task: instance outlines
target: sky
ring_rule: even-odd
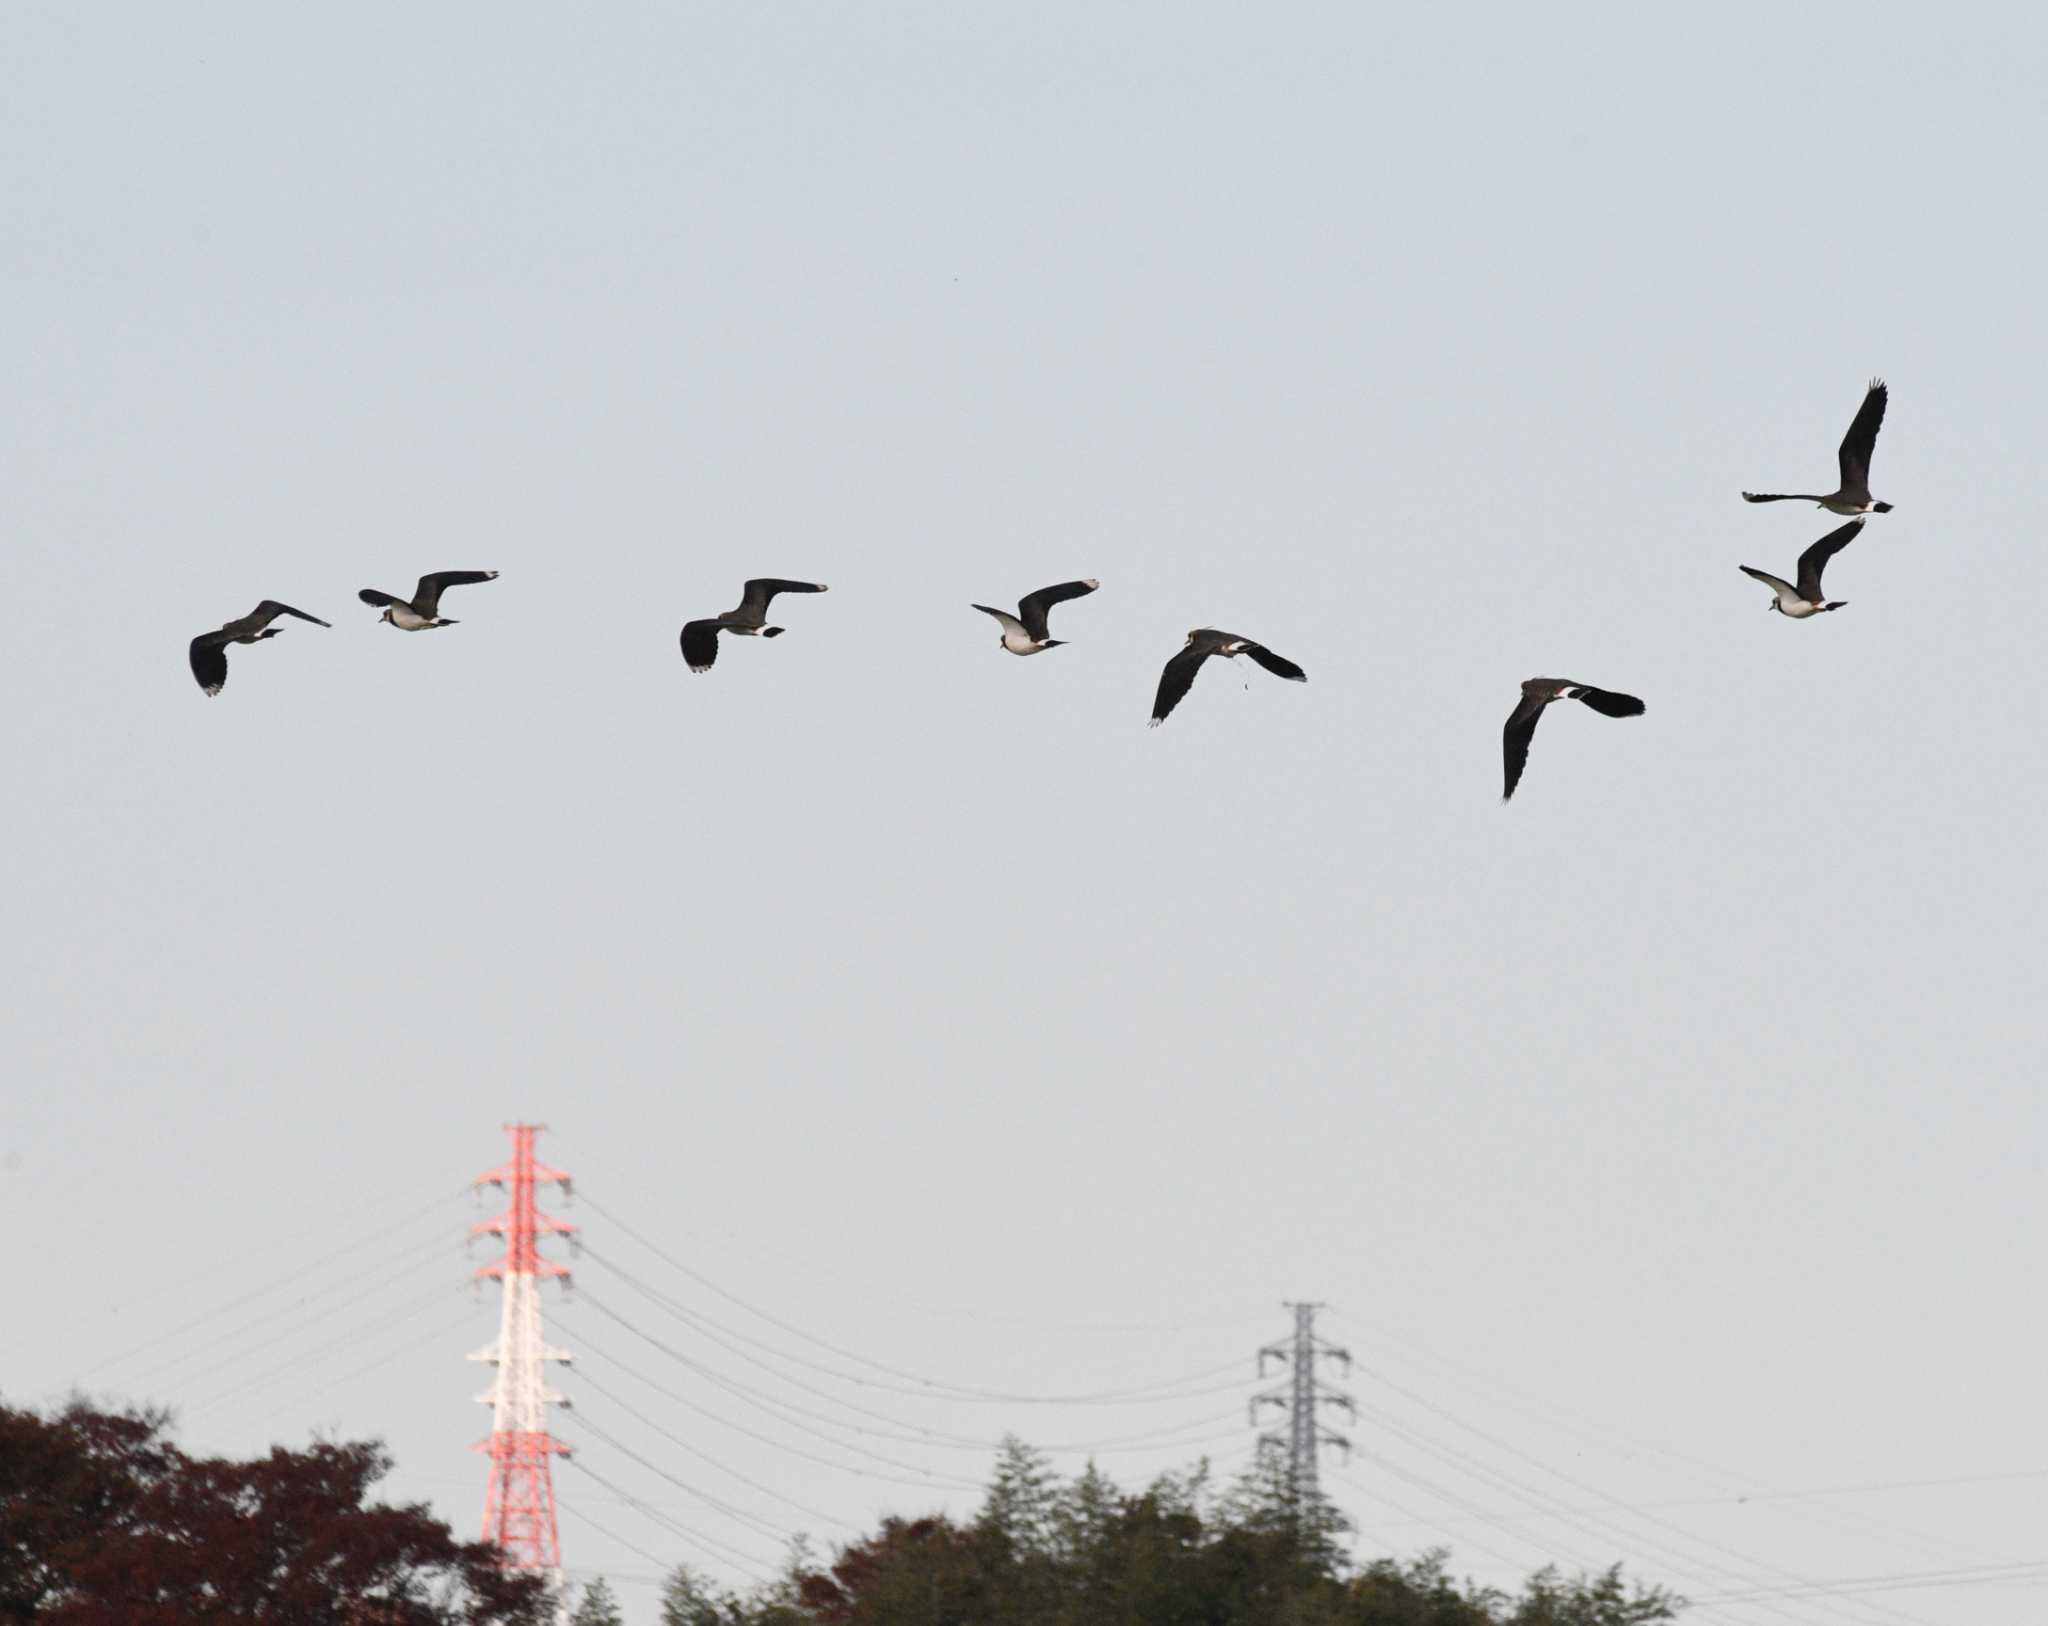
[[[398,1493],[476,1527],[493,1297],[472,1292],[467,1183],[536,1120],[586,1246],[550,1336],[573,1351],[558,1489],[569,1569],[612,1576],[639,1626],[672,1562],[744,1584],[805,1530],[822,1553],[885,1512],[970,1511],[1001,1434],[1074,1447],[1129,1484],[1208,1451],[1227,1475],[1249,1452],[1258,1355],[1304,1298],[1354,1360],[1325,1473],[1367,1556],[1446,1544],[1477,1579],[1619,1560],[1698,1599],[1697,1620],[2018,1626],[2041,1617],[2043,1156],[2040,553],[2021,473],[2038,445],[2044,18],[2023,8],[1078,5],[13,6],[0,26],[0,435],[15,695],[0,721],[8,865],[0,1205],[15,1241],[0,1393],[166,1403],[194,1448],[246,1452],[324,1432],[387,1440]],[[1872,483],[1895,506],[1829,566],[1842,613],[1789,623],[1738,564],[1784,573],[1835,518],[1737,492],[1822,488],[1868,377],[1892,385]],[[1499,802],[1499,727],[1534,674],[1642,695],[1638,721],[1556,708],[1513,804]],[[1257,638],[1307,669],[1302,687],[1212,661],[1165,728],[1144,726],[1159,667],[1202,624]],[[758,574],[829,582],[693,677],[674,639]],[[197,691],[185,643],[270,596],[333,622],[232,651],[224,694]],[[1103,586],[1053,616],[1069,646],[1020,662],[971,608],[1081,575]],[[502,573],[447,599],[459,627],[404,636],[352,596],[449,567]]]

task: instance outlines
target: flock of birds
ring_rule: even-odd
[[[1741,493],[1747,502],[1810,501],[1849,521],[1808,547],[1798,558],[1795,582],[1746,565],[1740,570],[1772,589],[1771,610],[1798,620],[1841,609],[1847,601],[1827,601],[1821,586],[1825,564],[1857,537],[1869,514],[1891,512],[1892,504],[1872,499],[1868,468],[1889,397],[1883,380],[1873,380],[1838,450],[1839,484],[1832,493]],[[1578,700],[1605,717],[1642,716],[1646,704],[1638,697],[1570,680],[1534,677],[1521,684],[1521,699],[1503,727],[1504,800],[1512,798],[1523,773],[1537,724],[1549,704],[1562,699]],[[681,653],[693,673],[708,672],[716,661],[720,633],[774,639],[786,629],[766,623],[771,605],[778,595],[823,593],[826,584],[759,577],[745,582],[740,605],[720,615],[688,621],[680,631]],[[1305,683],[1304,669],[1252,639],[1206,627],[1194,629],[1162,671],[1151,714],[1151,727],[1161,724],[1188,693],[1202,664],[1214,655],[1232,659],[1242,655],[1280,678]],[[194,678],[209,697],[219,694],[227,679],[227,645],[257,643],[279,634],[272,622],[287,615],[324,627],[332,624],[278,601],[266,599],[247,615],[192,639],[188,655]],[[998,621],[1000,648],[1022,658],[1064,644],[1049,635],[1048,614],[1055,605],[1096,592],[1100,582],[1087,578],[1042,588],[1019,601],[1016,614],[985,605],[970,606]],[[422,575],[410,601],[370,587],[359,591],[359,600],[383,611],[380,620],[402,631],[431,630],[457,623],[439,614],[440,598],[449,588],[493,581],[497,571],[451,570]]]

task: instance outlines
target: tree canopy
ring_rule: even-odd
[[[189,1455],[169,1440],[161,1412],[108,1412],[75,1400],[51,1415],[0,1405],[0,1626],[185,1626],[195,1621],[314,1626],[541,1626],[548,1601],[540,1579],[506,1572],[486,1544],[461,1542],[421,1504],[395,1506],[368,1499],[390,1462],[375,1444],[321,1442],[245,1460]]]
[[[1007,1441],[979,1511],[964,1523],[937,1513],[885,1519],[875,1531],[841,1548],[830,1564],[798,1574],[794,1586],[742,1597],[721,1591],[685,1566],[672,1573],[664,1592],[662,1626],[1653,1626],[1673,1619],[1682,1603],[1669,1592],[1626,1580],[1619,1568],[1571,1577],[1544,1568],[1515,1595],[1453,1579],[1445,1552],[1355,1564],[1344,1556],[1342,1519],[1324,1499],[1301,1495],[1275,1461],[1264,1459],[1218,1493],[1205,1466],[1161,1476],[1136,1493],[1122,1490],[1092,1464],[1074,1480],[1060,1480],[1041,1455]]]

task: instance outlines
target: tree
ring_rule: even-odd
[[[198,1619],[266,1626],[540,1626],[545,1606],[544,1582],[502,1570],[493,1548],[461,1542],[422,1505],[394,1506],[365,1500],[390,1466],[376,1444],[319,1442],[300,1452],[278,1448],[250,1461],[189,1456],[165,1439],[161,1413],[106,1413],[77,1400],[52,1417],[0,1405],[0,1621],[35,1621],[40,1626],[181,1626]]]
[[[571,1626],[624,1626],[623,1617],[608,1582],[599,1576],[586,1587],[571,1618]]]
[[[991,1484],[977,1519],[978,1528],[1000,1539],[1011,1552],[1020,1555],[1048,1554],[1054,1543],[1060,1495],[1049,1460],[1014,1436],[1004,1436]]]
[[[29,1622],[39,1619],[42,1606],[62,1593],[74,1566],[88,1557],[102,1532],[126,1522],[139,1498],[168,1469],[169,1449],[159,1436],[166,1420],[161,1413],[104,1414],[75,1400],[53,1419],[0,1406],[0,1622]]]
[[[664,1580],[660,1602],[660,1626],[727,1626],[742,1619],[739,1602],[686,1564],[678,1564]]]
[[[1341,1554],[1341,1539],[1349,1527],[1342,1514],[1316,1489],[1297,1486],[1287,1456],[1274,1442],[1264,1441],[1243,1473],[1224,1498],[1222,1512],[1229,1521],[1241,1528],[1286,1536],[1299,1556],[1324,1573],[1335,1573]]]
[[[1444,1553],[1351,1566],[1334,1540],[1341,1527],[1328,1503],[1298,1495],[1281,1457],[1259,1462],[1221,1498],[1211,1496],[1206,1465],[1157,1477],[1141,1494],[1124,1494],[1092,1464],[1078,1480],[1063,1484],[1036,1453],[1008,1440],[974,1523],[962,1526],[941,1517],[885,1520],[876,1534],[843,1548],[828,1570],[804,1575],[796,1599],[806,1626],[1208,1626],[1655,1626],[1672,1618],[1678,1601],[1663,1591],[1626,1584],[1618,1569],[1568,1580],[1542,1570],[1517,1597],[1451,1579]],[[664,1626],[788,1626],[787,1605],[770,1589],[729,1622],[665,1619]]]
[[[1506,1626],[1650,1626],[1673,1618],[1680,1601],[1665,1589],[1624,1584],[1619,1564],[1595,1576],[1581,1575],[1568,1582],[1549,1566],[1530,1577],[1511,1614],[1506,1617]]]

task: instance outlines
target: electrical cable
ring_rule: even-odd
[[[1065,1395],[1013,1393],[952,1384],[873,1359],[824,1340],[749,1303],[653,1244],[614,1214],[586,1195],[585,1201],[624,1234],[678,1272],[772,1326],[834,1354],[915,1385],[898,1391],[930,1398],[1022,1404],[1057,1404],[1066,1405],[1132,1403],[1162,1390],[1212,1377],[1242,1365],[1240,1359],[1154,1383],[1124,1389]],[[897,1387],[820,1367],[813,1367],[843,1380],[885,1389]],[[794,1363],[807,1364],[785,1352],[776,1352]]]
[[[903,1307],[934,1316],[975,1321],[1006,1327],[1092,1334],[1181,1332],[1247,1325],[1267,1314],[1264,1310],[1244,1310],[1201,1317],[1146,1320],[1102,1320],[1034,1318],[951,1304],[883,1286],[754,1241],[737,1239],[737,1232],[679,1203],[694,1220],[694,1234],[745,1258],[766,1259],[830,1285],[846,1286],[872,1297],[892,1300]]]
[[[907,1486],[916,1489],[981,1489],[975,1482],[950,1476],[925,1475],[916,1479],[906,1479],[840,1463],[766,1436],[683,1396],[650,1383],[658,1392],[725,1427],[776,1449],[854,1476]],[[584,1302],[590,1302],[630,1332],[662,1353],[687,1365],[687,1359],[660,1340],[591,1301],[586,1297]],[[602,1349],[594,1349],[601,1359],[611,1359]],[[620,1363],[612,1362],[625,1371],[631,1371]]]
[[[913,1444],[931,1444],[942,1448],[986,1454],[1002,1449],[1002,1440],[964,1436],[929,1428],[868,1408],[773,1368],[764,1366],[760,1358],[737,1348],[700,1324],[700,1318],[663,1293],[646,1285],[606,1259],[597,1261],[651,1301],[720,1347],[802,1391],[850,1411],[913,1431],[909,1434],[876,1430],[831,1418],[778,1397],[763,1397],[759,1390],[692,1361],[691,1368],[729,1392],[777,1406],[851,1432]],[[1136,1445],[1148,1439],[1181,1433],[1190,1428],[1212,1426],[1222,1418],[1213,1418],[1177,1423],[1127,1436],[1090,1441],[1035,1444],[1033,1448],[1050,1453],[1083,1453],[1120,1444]],[[1242,1383],[1219,1387],[1242,1389]]]

